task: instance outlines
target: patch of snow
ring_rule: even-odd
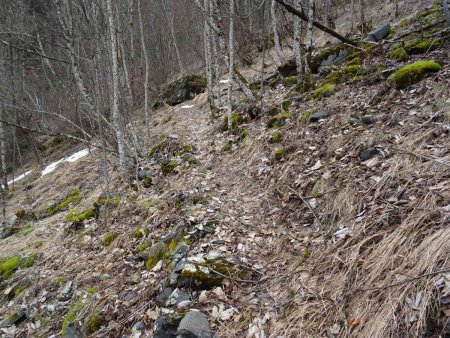
[[[229,80],[227,79],[225,80],[220,80],[220,83],[224,84],[229,83]]]
[[[21,180],[31,173],[33,171],[31,170],[27,172],[26,172],[23,174],[19,176],[8,182],[8,185],[12,185],[12,184],[17,182]],[[2,190],[4,187],[4,185],[1,185]]]
[[[59,164],[66,162],[72,163],[75,162],[83,157],[87,156],[89,154],[89,150],[88,149],[84,149],[66,158],[63,158],[58,161],[54,162],[50,164],[42,171],[41,176],[41,177],[52,172],[56,169]]]
[[[185,109],[189,109],[195,106],[193,105],[184,105],[180,108]]]
[[[75,162],[79,159],[83,157],[88,155],[89,154],[89,150],[88,149],[84,149],[76,153],[65,159],[65,162],[69,162],[71,163]]]

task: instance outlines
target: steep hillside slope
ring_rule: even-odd
[[[44,176],[33,174],[20,181],[8,202],[8,214],[12,219],[9,236],[0,240],[1,282],[0,306],[2,335],[6,337],[90,336],[105,337],[174,337],[177,330],[196,331],[198,337],[350,337],[444,337],[449,335],[450,253],[450,106],[449,29],[444,26],[439,8],[435,5],[401,20],[385,40],[350,51],[344,61],[324,67],[315,75],[316,89],[303,93],[295,83],[295,78],[278,76],[272,64],[273,77],[263,101],[250,105],[236,90],[235,131],[228,134],[223,116],[210,115],[205,92],[188,102],[154,111],[148,136],[148,156],[140,161],[132,187],[121,181],[113,158],[97,149],[74,163],[62,163],[55,171]],[[317,63],[337,50],[347,46],[336,45],[315,51]],[[253,68],[242,71],[253,83],[259,79]],[[110,168],[109,187],[104,184],[104,163]]]

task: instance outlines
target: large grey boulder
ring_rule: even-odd
[[[390,28],[390,24],[385,24],[378,27],[374,30],[368,33],[365,39],[363,40],[367,41],[372,42],[377,42],[383,39],[389,34]]]
[[[199,311],[191,310],[185,316],[181,321],[179,325],[177,330],[178,338],[212,338],[213,334],[211,330],[210,325],[205,315]]]
[[[165,99],[166,99],[168,104],[172,106],[179,104],[185,101],[193,99],[197,95],[201,93],[206,89],[207,83],[206,79],[202,76],[194,75],[187,75],[171,83],[168,87],[164,95]]]

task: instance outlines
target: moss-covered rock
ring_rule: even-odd
[[[325,97],[329,96],[334,93],[336,86],[333,84],[326,84],[322,86],[314,90],[314,91],[305,97],[308,99],[314,99],[319,100]]]
[[[282,149],[276,149],[274,152],[274,158],[276,161],[280,161],[284,158],[286,154],[286,150]]]
[[[79,189],[77,189],[70,191],[66,196],[66,197],[61,200],[56,202],[46,209],[46,213],[49,215],[53,215],[59,212],[64,210],[69,206],[73,206],[77,205],[81,202],[80,191]]]
[[[342,72],[347,75],[350,75],[355,76],[362,71],[362,67],[359,65],[350,65],[342,67]]]
[[[295,76],[289,76],[284,78],[283,77],[283,82],[284,86],[289,87],[291,87],[297,84],[297,77]]]
[[[184,76],[181,78],[172,82],[168,87],[163,95],[166,100],[168,104],[173,106],[188,100],[193,99],[197,95],[203,92],[206,88],[207,84],[207,80],[205,77],[196,75],[189,74]]]
[[[96,209],[97,208],[93,207],[81,212],[80,212],[76,209],[71,210],[66,216],[65,221],[79,224],[84,222],[85,220],[96,217],[97,213],[96,214]]]
[[[440,41],[435,38],[427,37],[429,38],[418,38],[411,41],[405,44],[404,48],[407,53],[411,55],[424,53],[427,52],[437,49],[440,45]]]
[[[322,50],[317,55],[313,57],[312,62],[311,68],[313,73],[317,73],[320,67],[328,66],[332,64],[338,64],[344,61],[348,57],[350,53],[352,53],[353,49],[341,43],[336,45]]]
[[[280,113],[275,116],[271,117],[267,123],[267,128],[279,128],[286,124],[286,120],[287,120],[292,117],[292,113],[288,112],[289,111],[285,111]]]
[[[238,126],[245,122],[245,117],[237,113],[232,113],[231,118],[232,124],[232,128],[234,129]],[[225,115],[224,120],[222,124],[221,130],[224,131],[228,131],[228,115]]]
[[[118,237],[118,234],[114,232],[109,232],[104,235],[102,240],[103,246],[107,247],[111,245],[114,240]]]
[[[103,317],[98,313],[94,313],[96,314],[92,314],[86,318],[85,323],[86,331],[91,334],[92,334],[99,330],[102,325],[103,321]]]
[[[161,170],[164,175],[167,175],[173,172],[178,165],[178,163],[174,160],[170,160],[172,161],[164,161],[161,165]]]
[[[155,267],[158,262],[166,258],[168,254],[168,247],[163,242],[159,242],[150,247],[148,254],[148,258],[145,265],[147,270],[151,270],[154,266]]]
[[[398,47],[394,49],[389,53],[389,57],[395,60],[402,61],[406,61],[408,58],[409,57],[407,51],[402,47]]]
[[[277,130],[270,136],[269,141],[269,143],[277,143],[281,142],[283,135],[281,131]]]
[[[62,333],[62,337],[66,337],[67,328],[72,324],[75,322],[77,316],[83,309],[85,305],[83,302],[83,298],[80,296],[78,300],[70,307],[68,312],[63,321],[62,330],[61,335]]]
[[[0,261],[0,282],[7,280],[20,268],[25,269],[33,266],[38,255],[34,252],[28,252],[23,254],[19,255],[12,256],[6,259]]]
[[[346,66],[357,65],[361,66],[362,64],[362,59],[359,57],[355,57],[351,59],[345,64]]]
[[[430,74],[438,72],[441,70],[442,66],[434,61],[429,60],[427,61],[417,61],[409,64],[401,68],[389,76],[388,81],[394,84],[397,89],[403,89],[408,87],[413,84],[418,82]]]
[[[145,237],[147,237],[150,232],[148,228],[137,228],[139,229],[135,229],[133,233],[133,237],[136,239],[141,239]]]
[[[164,149],[168,146],[168,140],[166,139],[164,139],[156,145],[150,149],[151,150],[147,153],[147,157],[150,158],[151,158],[158,153]]]

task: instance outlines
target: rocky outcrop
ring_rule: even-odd
[[[192,99],[197,95],[201,93],[206,89],[207,81],[205,77],[196,75],[186,75],[179,79],[172,82],[168,87],[164,94],[164,98],[169,105],[173,106]]]

